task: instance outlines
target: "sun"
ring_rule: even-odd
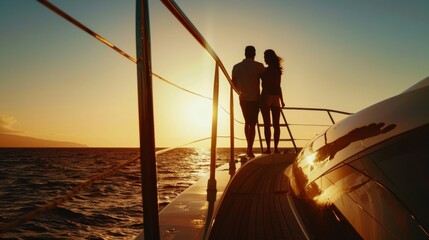
[[[210,134],[211,130],[212,122],[212,101],[207,100],[204,100],[200,101],[193,101],[189,103],[184,112],[184,113],[186,117],[186,122],[191,128],[192,129],[197,132],[202,132]]]
[[[212,106],[213,102],[209,99],[198,98],[194,96],[190,97],[186,95],[181,95],[177,94],[174,103],[165,101],[158,101],[155,113],[156,117],[155,122],[157,140],[160,146],[196,146],[196,145],[205,147],[210,146],[210,138],[212,134]],[[217,134],[219,136],[225,136],[229,135],[229,117],[219,104]]]

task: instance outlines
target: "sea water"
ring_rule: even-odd
[[[59,149],[0,149],[0,225],[7,223],[28,212],[41,207],[53,201],[92,177],[115,167],[127,160],[137,158],[139,154],[139,149],[114,148],[110,149],[103,148]],[[108,178],[95,182],[68,201],[51,210],[37,216],[31,220],[18,226],[9,232],[0,234],[0,239],[134,239],[143,229],[143,221],[140,170],[139,161],[135,161]],[[210,161],[210,149],[204,148],[180,148],[161,154],[157,156],[159,210],[163,208],[183,191],[194,183],[203,175],[209,171]],[[217,149],[217,166],[229,162],[229,149]]]

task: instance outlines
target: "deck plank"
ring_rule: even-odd
[[[236,174],[225,192],[213,223],[209,239],[305,239],[298,224],[295,220],[289,204],[287,196],[288,190],[288,180],[283,173],[286,168],[291,162],[288,155],[284,155],[276,154],[257,158],[245,164]]]

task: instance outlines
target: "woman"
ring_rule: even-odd
[[[264,130],[267,147],[265,153],[270,154],[271,152],[270,146],[271,138],[271,128],[270,111],[273,119],[274,137],[274,153],[281,153],[278,149],[278,145],[280,137],[280,123],[279,125],[281,108],[285,106],[283,99],[281,87],[280,85],[281,81],[281,77],[283,70],[282,64],[283,60],[280,56],[279,58],[274,51],[269,49],[264,52],[264,58],[265,62],[268,66],[265,70],[261,77],[262,81],[261,106],[261,112],[263,117],[264,123]]]

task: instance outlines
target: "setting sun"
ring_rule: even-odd
[[[184,109],[183,113],[186,117],[186,124],[189,124],[194,131],[198,131],[210,133],[211,129],[212,111],[212,101],[203,99],[198,100],[200,101],[194,101],[189,104],[189,106]]]

